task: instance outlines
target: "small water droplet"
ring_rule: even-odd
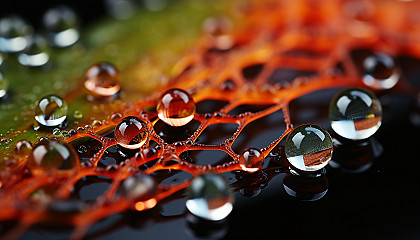
[[[196,109],[195,103],[189,94],[185,91],[181,89],[170,89],[161,95],[160,99],[157,105],[158,117],[164,122],[172,126],[177,127],[185,125],[191,121],[194,117]]]
[[[85,75],[85,82],[84,84],[86,88],[90,93],[94,97],[109,97],[117,93],[120,89],[120,75],[118,69],[110,63],[101,62],[90,67],[87,71]]]
[[[55,47],[67,47],[72,45],[77,42],[80,36],[79,32],[77,28],[78,20],[76,15],[74,11],[70,8],[64,5],[49,9],[43,16],[43,23],[48,32],[48,40],[50,44]]]
[[[239,159],[239,163],[243,171],[252,172],[250,173],[260,170],[264,163],[264,159],[263,155],[259,149],[255,148],[248,148],[244,150]]]
[[[143,201],[149,199],[151,199],[156,194],[157,188],[156,184],[154,180],[151,176],[140,173],[137,173],[136,175],[129,177],[123,181],[123,182],[121,186],[121,193],[127,198],[131,200],[139,201]]]
[[[400,76],[400,72],[397,68],[393,58],[385,53],[375,53],[370,56],[366,57],[363,62],[363,69],[364,73],[363,80],[364,84],[372,88],[380,90],[389,89],[395,86],[399,80]]]
[[[41,35],[37,34],[33,34],[29,39],[26,47],[23,52],[21,52],[18,56],[18,62],[24,66],[33,67],[37,67],[45,65],[49,60],[48,46],[46,40]]]
[[[332,100],[329,109],[329,116],[332,129],[339,135],[345,138],[355,140],[365,139],[373,135],[380,127],[382,119],[382,108],[379,99],[371,92],[365,89],[348,89],[338,93]]]
[[[83,118],[83,113],[81,111],[77,110],[75,110],[74,115],[73,114],[74,118],[79,119]]]
[[[196,216],[207,220],[216,221],[221,220],[225,218],[229,215],[233,208],[233,197],[230,192],[227,184],[225,180],[221,177],[217,175],[209,173],[196,177],[191,183],[188,193],[189,198],[186,202],[186,206],[189,211]]]
[[[128,116],[121,120],[121,122],[115,127],[114,134],[116,140],[118,144],[126,148],[133,149],[141,148],[140,147],[145,144],[149,136],[148,128],[145,122],[139,118],[132,116]]]
[[[62,123],[66,119],[68,110],[67,103],[59,96],[54,94],[50,94],[45,96],[39,100],[36,104],[35,113],[35,118],[37,122],[45,126],[56,126]]]
[[[303,171],[316,171],[321,169],[327,165],[331,158],[333,149],[333,145],[332,140],[328,132],[319,126],[312,124],[304,124],[295,128],[288,136],[285,143],[285,152],[288,160],[292,166]]]
[[[0,19],[0,51],[7,53],[14,53],[22,51],[27,45],[27,37],[32,33],[32,28],[20,17],[15,15],[11,15]]]
[[[29,154],[32,149],[32,146],[30,142],[25,140],[20,140],[22,141],[18,141],[15,145],[15,149],[16,153],[23,155]]]

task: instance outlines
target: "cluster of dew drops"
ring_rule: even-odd
[[[346,139],[357,141],[370,138],[379,128],[382,121],[382,109],[380,101],[370,90],[359,88],[351,88],[339,92],[331,101],[329,112],[331,127],[335,133]],[[285,142],[285,151],[287,159],[297,174],[312,173],[322,170],[330,161],[333,153],[333,140],[328,132],[320,126],[313,124],[306,124],[295,127],[290,132]],[[228,185],[221,176],[211,173],[205,173],[195,177],[190,184],[186,204],[187,209],[193,214],[199,217],[210,220],[220,220],[229,215],[233,207],[233,198]],[[34,176],[48,172],[57,173],[69,171],[79,166],[77,154],[71,145],[60,140],[44,139],[33,146],[27,141],[21,141],[16,144],[18,151],[28,154],[27,167]],[[158,118],[165,123],[173,127],[182,127],[194,119],[196,107],[193,97],[184,89],[169,89],[160,96],[156,106]],[[101,99],[112,99],[120,92],[119,80],[120,76],[118,69],[110,63],[101,62],[92,66],[86,71],[84,86],[89,92],[90,100]],[[399,78],[399,74],[391,57],[382,53],[375,53],[365,59],[363,64],[365,72],[363,79],[365,85],[374,89],[390,89],[396,84]],[[127,116],[119,120],[114,129],[114,139],[121,147],[129,149],[138,149],[147,144],[150,138],[150,121],[140,116]],[[19,52],[19,62],[24,65],[39,66],[45,64],[48,59],[45,49],[45,43],[40,36],[35,34],[32,40],[22,46],[18,44],[19,40],[26,32],[18,32],[18,36],[8,36],[0,32],[9,45],[1,45],[8,49],[0,49],[4,52]],[[66,120],[68,109],[67,103],[60,96],[52,94],[43,97],[37,101],[34,118],[39,126],[44,126],[49,128],[59,126]],[[152,201],[138,201],[139,197],[144,198],[145,193],[153,192],[154,181],[151,176],[140,172],[124,180],[122,187],[123,194],[128,198],[139,202],[135,207],[139,210],[153,207],[156,203]],[[264,157],[260,149],[254,148],[249,148],[240,153],[238,160],[241,170],[252,174],[261,169],[264,162]],[[51,30],[51,41],[60,47],[69,46],[79,39],[74,21],[72,27],[65,29],[60,26],[45,25]],[[7,84],[0,73],[0,94],[6,95]],[[9,20],[16,29],[20,24],[24,24],[20,19],[2,19],[2,25]],[[56,16],[72,15],[67,8],[54,9],[61,14],[50,14]],[[70,136],[83,132],[83,128],[69,131]],[[64,39],[73,40],[65,43],[58,41],[64,33],[68,35]],[[47,11],[45,19],[49,16]],[[382,70],[378,71],[378,65]]]

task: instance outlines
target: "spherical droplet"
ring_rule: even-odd
[[[26,47],[23,52],[18,55],[18,59],[19,63],[25,66],[33,67],[37,67],[45,65],[49,60],[48,46],[46,40],[42,36],[38,34],[34,34],[29,38],[28,43]]]
[[[72,45],[80,38],[79,32],[77,29],[78,20],[76,15],[72,9],[66,6],[58,6],[58,7],[50,9],[44,14],[43,19],[43,23],[48,32],[48,40],[51,45],[55,47],[67,47]]]
[[[382,118],[382,108],[379,99],[371,92],[365,89],[348,89],[337,94],[332,100],[329,110],[329,116],[332,128],[337,134],[345,138],[356,140],[365,139],[373,135],[380,127]]]
[[[129,116],[122,119],[120,123],[116,127],[114,132],[114,136],[119,145],[123,146],[123,147],[131,149],[135,149],[139,148],[144,145],[147,140],[149,135],[147,126],[145,122],[139,118],[134,116]]]
[[[18,16],[12,15],[7,17],[0,19],[0,51],[8,53],[14,53],[22,51],[26,47],[27,43],[27,38],[30,34],[32,32],[32,28],[26,24],[24,20]]]
[[[8,88],[9,84],[8,80],[7,79],[4,74],[0,72],[0,98],[4,97],[7,93]]]
[[[375,53],[369,56],[364,59],[363,64],[363,70],[364,74],[363,79],[364,84],[372,88],[380,90],[389,89],[395,86],[398,81],[400,77],[400,73],[395,64],[393,58],[386,54],[382,53]]]
[[[25,140],[20,140],[22,141],[18,141],[15,145],[15,149],[16,153],[23,155],[25,154],[29,154],[32,149],[32,146],[30,142]]]
[[[225,180],[221,177],[215,174],[209,173],[196,177],[191,183],[188,193],[189,198],[186,202],[186,206],[189,211],[196,216],[208,220],[216,221],[221,220],[225,218],[229,215],[233,208],[233,197],[230,192],[227,184]]]
[[[157,190],[157,186],[154,180],[151,176],[140,173],[137,173],[136,175],[129,177],[122,182],[121,188],[121,192],[123,196],[130,200],[137,201],[144,201],[150,199],[155,196],[156,190]]]
[[[248,148],[244,150],[239,159],[239,163],[243,171],[252,172],[250,173],[260,170],[264,163],[264,157],[260,150],[256,148]]]
[[[92,96],[107,97],[111,96],[117,93],[120,89],[120,76],[119,72],[117,68],[111,64],[102,62],[94,65],[89,68],[86,73],[85,78],[85,82],[84,84],[86,88]]]
[[[37,122],[45,126],[56,126],[62,123],[66,119],[67,115],[68,107],[66,102],[59,96],[54,94],[50,94],[45,96],[38,101],[36,105],[35,114],[35,118]]]
[[[79,161],[78,156],[73,147],[67,143],[59,141],[42,140],[34,147],[32,152],[29,156],[27,162],[27,166],[33,174],[50,174],[65,173],[79,166]]]
[[[185,125],[191,121],[194,117],[195,112],[196,108],[195,104],[191,96],[185,91],[181,89],[170,89],[161,95],[160,99],[157,105],[158,116],[161,120],[170,125],[177,127]]]
[[[312,124],[305,124],[297,127],[290,133],[285,142],[285,152],[288,160],[292,166],[303,171],[316,171],[321,169],[327,165],[331,158],[333,149],[333,145],[332,140],[328,132],[319,126]]]

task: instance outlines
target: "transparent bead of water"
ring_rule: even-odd
[[[138,201],[142,201],[147,200],[155,196],[156,190],[157,190],[157,186],[154,180],[151,176],[145,174],[139,173],[136,174],[136,175],[129,177],[123,181],[122,185],[121,186],[121,193],[128,199]]]
[[[19,63],[25,66],[33,67],[37,67],[45,65],[49,60],[48,45],[46,40],[41,35],[37,34],[33,34],[29,39],[26,47],[23,52],[22,52],[18,55],[18,59]]]
[[[363,80],[364,84],[372,88],[380,90],[389,89],[395,86],[399,80],[400,76],[400,72],[396,66],[393,58],[387,54],[383,53],[374,53],[364,59],[363,64],[363,75],[364,73]]]
[[[252,172],[250,173],[260,170],[264,163],[264,159],[263,155],[259,149],[255,148],[248,148],[244,150],[239,159],[239,163],[243,171]]]
[[[22,51],[27,46],[28,36],[32,33],[32,28],[28,25],[26,23],[21,17],[15,15],[11,15],[0,19],[0,51],[7,53],[14,53]]]
[[[227,184],[225,180],[221,177],[212,173],[208,173],[197,177],[191,182],[188,193],[188,199],[186,202],[186,206],[189,211],[196,216],[207,220],[216,221],[221,220],[225,218],[229,215],[233,208],[233,197],[230,192]]]
[[[0,99],[4,97],[7,93],[8,88],[9,84],[8,80],[5,75],[1,72],[0,73]]]
[[[148,128],[146,123],[138,117],[133,116],[124,117],[116,127],[114,131],[114,136],[118,144],[126,148],[135,149],[139,148],[145,144],[149,136]]]
[[[110,63],[101,62],[90,67],[87,71],[85,75],[85,88],[89,91],[92,96],[97,97],[108,97],[113,95],[117,93],[120,89],[120,75],[118,69]]]
[[[157,106],[158,117],[164,122],[172,126],[177,127],[185,125],[189,123],[193,119],[196,110],[196,106],[191,96],[185,91],[181,89],[170,89],[161,95],[160,99]]]
[[[319,126],[314,124],[305,124],[297,127],[290,133],[285,142],[285,150],[286,156],[291,165],[296,168],[303,171],[316,171],[321,169],[327,165],[331,158],[333,149],[333,145],[331,137],[328,132]]]
[[[72,45],[77,42],[80,36],[78,29],[77,30],[78,20],[77,16],[71,8],[62,5],[48,10],[43,17],[43,23],[48,32],[47,38],[51,46],[58,47],[67,47]]]
[[[358,140],[365,139],[373,135],[380,127],[382,119],[382,108],[379,100],[371,91],[364,89],[352,88],[340,92],[332,99],[329,110],[329,116],[332,129],[339,135],[345,138],[353,140]]]
[[[79,167],[79,159],[77,154],[74,149],[70,144],[60,141],[42,140],[33,148],[32,152],[29,156],[27,162],[27,166],[34,175],[64,173],[69,172],[73,169]]]
[[[45,96],[38,101],[36,105],[35,114],[35,118],[37,122],[45,126],[57,126],[61,124],[65,120],[67,116],[68,107],[66,102],[59,96],[54,94],[50,94]]]

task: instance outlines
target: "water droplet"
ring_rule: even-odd
[[[72,9],[66,6],[58,6],[58,7],[50,9],[44,14],[43,19],[43,23],[48,32],[48,40],[50,44],[55,47],[67,47],[72,45],[77,42],[80,36],[77,28],[78,20],[76,15]]]
[[[77,110],[75,110],[74,115],[73,114],[74,118],[79,119],[83,118],[83,113],[81,111]]]
[[[27,43],[27,38],[30,34],[32,30],[30,26],[26,24],[24,20],[18,16],[13,15],[0,19],[0,51],[8,53],[14,53],[22,51],[26,47]]]
[[[67,103],[59,96],[54,94],[50,94],[45,96],[38,101],[36,105],[35,112],[35,118],[37,122],[45,126],[56,126],[62,123],[66,119],[68,110]]]
[[[114,133],[115,138],[119,145],[123,146],[123,147],[131,149],[135,149],[139,148],[144,145],[147,140],[149,135],[147,126],[145,122],[139,118],[132,116],[128,116],[121,120],[121,121],[116,127]]]
[[[332,155],[333,147],[332,139],[327,131],[317,125],[311,124],[304,124],[295,128],[288,136],[285,143],[285,152],[288,160],[293,167],[305,171],[316,171],[325,167],[330,160]]]
[[[243,171],[252,172],[250,173],[260,170],[264,163],[264,159],[263,155],[259,149],[255,148],[248,148],[244,150],[239,159],[239,163]]]
[[[8,88],[9,84],[8,80],[3,73],[0,72],[0,98],[4,97],[7,93]]]
[[[382,118],[382,108],[379,99],[371,92],[365,89],[348,89],[337,94],[333,99],[330,105],[329,114],[332,129],[339,135],[345,138],[356,140],[365,139],[373,135],[380,127]]]
[[[84,85],[91,95],[95,97],[108,97],[113,95],[117,93],[120,89],[120,76],[119,72],[117,68],[111,64],[102,62],[94,65],[90,67],[87,71],[85,75],[85,81]]]
[[[157,105],[158,117],[163,121],[168,124],[172,126],[177,127],[185,125],[191,121],[194,117],[196,109],[195,103],[189,94],[185,91],[181,89],[170,89],[161,95],[160,99]]]
[[[189,198],[186,202],[186,206],[189,211],[196,216],[208,220],[216,221],[221,220],[225,218],[229,215],[233,208],[233,197],[229,191],[228,186],[225,180],[221,177],[217,175],[209,173],[196,177],[191,183],[188,193]]]
[[[42,140],[34,147],[32,152],[29,156],[27,163],[27,166],[33,174],[37,175],[40,174],[50,174],[65,173],[70,170],[79,166],[79,160],[77,154],[71,145],[67,143],[59,141]]]
[[[38,34],[33,34],[29,39],[26,47],[23,52],[18,55],[18,59],[19,63],[25,66],[33,67],[37,67],[45,65],[49,60],[48,47],[46,40],[40,35]]]
[[[16,153],[23,155],[29,154],[32,149],[32,146],[30,142],[25,140],[20,140],[22,141],[18,141],[15,145],[15,149]]]
[[[400,73],[395,64],[393,58],[388,55],[384,53],[374,53],[364,59],[363,64],[363,72],[364,70],[363,82],[368,86],[379,90],[390,89],[396,85],[400,77]]]
[[[234,45],[234,41],[232,37],[228,34],[231,30],[233,27],[232,21],[228,18],[224,16],[220,16],[218,17],[209,17],[204,20],[202,27],[204,32],[208,34],[211,38],[213,46],[217,49],[221,50],[225,50],[229,49]]]
[[[115,113],[112,113],[109,117],[110,120],[115,123],[119,122],[122,118],[123,116],[122,114],[118,112],[113,112]]]
[[[62,135],[62,133],[60,129],[58,128],[54,128],[53,131],[53,135],[58,136]]]
[[[121,186],[121,193],[127,198],[131,200],[140,201],[144,201],[153,198],[155,195],[157,190],[157,186],[154,180],[151,176],[140,173],[137,173],[136,175],[129,177],[123,181],[122,185]]]

